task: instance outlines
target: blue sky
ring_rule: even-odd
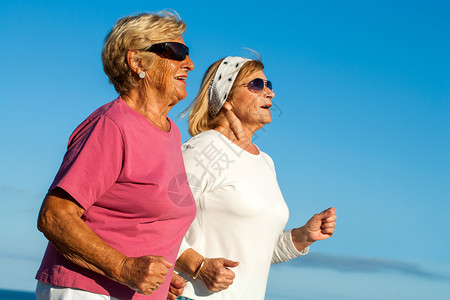
[[[185,141],[188,137],[185,119],[178,120],[177,115],[193,100],[205,69],[214,61],[228,55],[251,56],[246,47],[259,52],[264,62],[266,75],[273,83],[275,92],[273,122],[258,132],[255,143],[274,159],[280,185],[290,210],[288,227],[301,226],[314,214],[330,206],[337,207],[339,220],[336,233],[332,239],[313,245],[307,256],[272,268],[266,299],[442,299],[450,294],[450,264],[447,214],[450,210],[450,58],[450,3],[446,1],[273,1],[215,3],[211,1],[118,1],[3,1],[0,5],[0,85],[2,93],[0,127],[1,146],[0,151],[0,197],[4,212],[0,222],[0,288],[34,290],[34,277],[47,242],[36,228],[36,217],[42,200],[61,162],[70,133],[92,110],[117,97],[102,70],[100,55],[104,36],[118,18],[134,13],[172,8],[177,11],[188,25],[185,41],[189,46],[196,68],[188,77],[188,97],[169,113],[177,123]]]

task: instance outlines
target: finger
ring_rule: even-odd
[[[182,291],[183,293],[183,288],[179,289],[175,288],[172,286],[170,286],[169,291],[169,293],[175,296],[175,298],[181,295]]]
[[[160,264],[155,268],[155,272],[159,272],[159,273],[163,278],[168,275],[169,271],[169,270],[165,265],[161,264]],[[164,278],[163,280],[165,280]]]
[[[232,284],[233,284],[233,279],[227,279],[224,283],[223,285],[227,288]]]
[[[336,215],[333,215],[329,217],[324,220],[324,222],[332,222],[336,221],[337,217]]]
[[[210,291],[215,292],[219,292],[219,291],[227,289],[233,282],[232,280],[227,280],[226,282],[222,282],[218,283],[216,282],[210,287],[209,288]]]
[[[183,288],[186,284],[185,280],[182,277],[175,273],[173,273],[171,282],[171,286],[178,289]]]
[[[155,256],[154,259],[160,262],[165,265],[169,269],[173,267],[173,264],[169,262],[164,258],[166,257],[160,256]]]
[[[166,281],[166,277],[164,275],[160,274],[154,274],[150,276],[152,277],[148,279],[149,285],[151,285],[151,288],[155,289],[155,287],[161,285]]]
[[[163,261],[157,260],[159,261],[153,262],[149,265],[149,269],[150,269],[153,276],[157,276],[154,281],[161,282],[165,281],[165,275],[166,277],[169,273],[170,269],[167,268],[167,265],[162,262]]]
[[[325,220],[328,218],[333,216],[334,215],[335,209],[333,208],[329,208],[325,210],[320,213],[316,214],[315,216],[320,219]]]
[[[333,207],[329,207],[331,208],[326,209],[324,212],[330,215],[332,215],[336,213],[336,209]]]
[[[335,228],[326,228],[321,230],[322,234],[325,234],[330,235],[330,236],[334,234]]]
[[[223,105],[223,108],[227,111],[231,111],[232,109],[232,105],[229,103],[231,102],[225,101]]]
[[[176,300],[178,296],[175,295],[170,292],[169,291],[167,298],[167,300]]]
[[[171,288],[170,290],[172,294],[180,296],[183,291],[183,289],[179,289]]]
[[[328,223],[324,223],[321,225],[321,229],[329,228],[333,228],[336,227],[336,223],[334,222],[330,222]]]
[[[151,295],[153,293],[153,289],[149,288],[144,291],[138,293],[141,293],[147,295]]]
[[[233,282],[233,280],[227,280],[223,282],[222,283],[219,287],[220,289],[224,290],[228,288]]]
[[[151,289],[154,291],[158,289],[159,289],[160,285],[160,284],[156,282]]]
[[[231,280],[235,278],[235,274],[232,270],[228,269],[224,269],[221,273],[221,274],[224,279],[222,280]]]
[[[232,267],[230,268],[237,267],[239,264],[239,262],[230,260],[224,258],[223,261],[223,266],[226,267]]]
[[[242,124],[240,120],[233,111],[232,108],[232,104],[227,101],[226,101],[223,106],[225,113],[225,115],[230,126],[230,128],[238,139],[242,139],[243,138],[244,130],[242,126]]]

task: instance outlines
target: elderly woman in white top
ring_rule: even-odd
[[[190,185],[197,205],[197,215],[186,235],[175,267],[186,282],[181,299],[264,299],[270,264],[283,262],[308,253],[309,247],[313,242],[331,237],[336,225],[335,208],[330,208],[313,216],[304,226],[290,230],[283,230],[289,218],[289,212],[278,185],[272,159],[252,142],[252,136],[265,125],[271,122],[271,108],[274,95],[271,82],[266,79],[261,62],[238,57],[227,57],[212,64],[204,76],[200,91],[190,107],[189,122],[189,132],[193,137],[183,145],[183,155]],[[182,285],[174,278],[168,299],[175,299]]]

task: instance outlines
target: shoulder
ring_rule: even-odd
[[[120,123],[121,115],[120,111],[121,109],[120,99],[118,98],[114,100],[105,104],[98,108],[87,117],[77,128],[84,128],[97,123],[101,120],[105,121],[109,123],[116,124]]]
[[[272,158],[266,153],[262,151],[260,151],[261,153],[262,158],[270,165],[273,170],[275,170],[275,166]]]
[[[113,115],[117,113],[116,111],[120,108],[121,104],[120,102],[120,98],[116,98],[116,99],[105,104],[99,107],[93,112],[91,114],[88,118],[93,118],[102,115],[107,115],[105,114]]]
[[[117,98],[101,107],[97,110],[98,115],[103,115],[110,119],[118,124],[122,124],[127,123],[127,120],[132,122],[134,118],[135,119],[134,115],[136,112],[124,102],[121,98]]]
[[[114,103],[117,99],[102,106],[97,109],[92,113],[82,122],[81,122],[73,132],[69,140],[73,142],[74,141],[80,138],[90,136],[94,134],[111,133],[115,131],[116,132],[120,133],[120,129],[117,123],[114,119],[110,117],[108,113],[114,105]]]
[[[219,136],[220,134],[213,130],[210,130],[203,132],[191,138],[182,145],[182,150],[183,152],[187,152],[194,151],[201,152],[210,146],[214,144],[219,143],[221,142]]]

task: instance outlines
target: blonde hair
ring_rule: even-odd
[[[136,87],[139,79],[134,73],[128,65],[126,55],[129,50],[139,50],[148,48],[153,44],[175,39],[180,38],[186,29],[186,25],[175,12],[167,11],[160,12],[151,14],[143,13],[119,19],[111,30],[106,36],[102,53],[102,60],[104,71],[108,77],[110,82],[119,94],[125,93]],[[144,68],[148,69],[152,67],[154,60],[156,54],[144,51],[138,53],[137,58],[142,60],[145,65]]]
[[[224,117],[222,109],[216,117],[211,116],[209,112],[209,88],[216,72],[224,58],[215,62],[208,68],[203,77],[199,92],[191,104],[185,110],[182,115],[183,116],[189,113],[188,122],[188,130],[190,135],[194,136],[200,133],[214,128],[220,119]],[[244,63],[239,72],[227,97],[227,101],[231,101],[233,100],[236,88],[242,79],[249,76],[254,73],[263,70],[264,66],[260,60],[251,60]]]

